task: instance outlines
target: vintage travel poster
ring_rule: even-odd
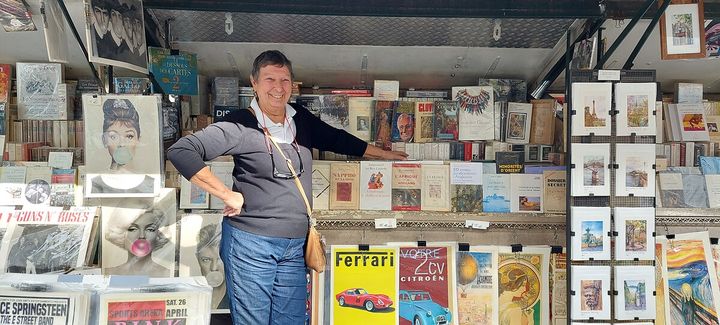
[[[453,247],[448,244],[432,244],[428,246],[420,247],[406,243],[389,243],[389,245],[399,246],[399,294],[398,305],[400,325],[429,324],[455,324],[456,310],[455,282],[454,257]]]
[[[497,261],[497,248],[492,246],[471,246],[468,252],[458,252],[456,261],[457,277],[457,298],[458,312],[457,317],[459,325],[487,325],[498,324],[498,305],[497,294],[498,284]]]
[[[718,298],[720,297],[715,267],[712,261],[712,256],[708,233],[704,232],[677,234],[674,239],[658,238],[664,245],[664,258],[666,267],[662,270],[668,292],[666,308],[668,317],[665,324],[718,324],[717,312]]]
[[[528,324],[547,325],[550,319],[549,308],[549,271],[548,273],[550,248],[538,247],[524,247],[522,252],[512,253],[509,247],[500,247],[498,255],[498,298],[499,324]]]
[[[331,250],[331,257],[328,262],[331,266],[331,295],[325,298],[331,300],[330,324],[337,325],[363,325],[367,324],[390,325],[398,324],[399,315],[398,311],[399,305],[398,298],[399,284],[398,280],[399,262],[399,251],[398,247],[380,246],[372,246],[367,250],[360,250],[358,246],[344,245],[332,245]]]
[[[664,242],[655,242],[654,248],[655,260],[655,264],[654,271],[655,275],[656,311],[655,319],[657,324],[667,324],[666,322],[668,310],[667,311],[668,301],[668,290],[667,290],[665,274],[663,270],[666,267],[664,257]]]

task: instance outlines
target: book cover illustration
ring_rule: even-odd
[[[616,170],[615,195],[620,196],[631,196],[655,197],[655,170],[653,167],[655,164],[655,144],[616,144],[616,161],[618,165],[618,169]]]
[[[457,278],[457,300],[458,310],[457,319],[459,325],[489,325],[498,324],[498,301],[497,292],[498,288],[497,251],[496,247],[486,246],[471,246],[467,252],[458,252],[456,260]]]
[[[392,162],[380,161],[360,161],[360,210],[391,210],[391,205],[392,193],[391,189],[392,175]]]
[[[148,47],[149,60],[149,71],[165,94],[186,95],[198,95],[198,67],[196,54],[178,50],[176,54],[170,49],[155,47]]]
[[[704,108],[702,104],[669,104],[668,107],[671,117],[675,121],[671,121],[671,125],[675,125],[679,132],[681,142],[682,141],[710,141],[710,137],[706,123]]]
[[[611,255],[610,238],[609,234],[611,226],[610,208],[604,207],[572,207],[572,231],[574,234],[572,237],[572,251],[571,258],[574,260],[609,260]]]
[[[393,113],[392,125],[391,140],[393,142],[412,142],[415,134],[415,102],[399,101]]]
[[[224,264],[220,256],[219,250],[222,233],[222,214],[201,215],[197,214],[188,214],[182,216],[180,229],[179,276],[183,277],[192,276],[203,276],[212,290],[211,309],[216,310],[229,310],[229,305],[226,288]]]
[[[321,95],[319,98],[320,106],[318,109],[320,119],[330,125],[338,129],[349,131],[349,128],[348,95]]]
[[[506,134],[506,142],[518,144],[527,144],[530,140],[530,129],[532,117],[532,104],[510,102],[508,105],[507,119]]]
[[[148,78],[126,77],[114,77],[113,81],[115,93],[120,94],[137,94],[139,95],[152,93],[152,85]]]
[[[360,177],[359,168],[359,164],[355,163],[331,163],[331,175],[330,194],[329,209],[358,209],[359,205],[359,181]]]
[[[573,126],[572,131],[572,136],[597,135],[605,135],[609,136],[611,132],[611,119],[610,115],[612,100],[612,83],[572,83],[572,108],[575,113],[572,117]]]
[[[542,175],[536,174],[510,174],[511,194],[511,212],[528,213],[543,213],[542,198],[543,180]]]
[[[512,253],[509,247],[500,247],[498,254],[498,302],[499,324],[548,324],[550,319],[549,304],[549,263],[550,248],[534,248],[524,247],[522,253]]]
[[[615,287],[619,294],[615,300],[615,318],[619,320],[648,319],[654,319],[656,314],[655,303],[656,299],[653,293],[655,290],[654,266],[615,266]]]
[[[397,102],[393,101],[387,101],[377,100],[375,103],[375,107],[372,128],[373,140],[375,141],[375,145],[385,150],[390,150],[392,144],[391,137],[392,121],[393,115]]]
[[[421,211],[421,192],[422,186],[421,167],[421,163],[401,163],[395,162],[392,167],[392,211]]]
[[[398,247],[380,246],[370,246],[368,251],[360,251],[357,246],[342,246],[332,245],[331,249],[330,268],[331,286],[330,294],[327,298],[330,302],[330,324],[344,325],[365,324],[396,325],[399,321],[399,265],[398,261],[399,251]]]
[[[372,136],[371,127],[373,109],[374,109],[374,98],[356,97],[348,97],[349,133],[359,138],[364,141],[370,141]]]
[[[614,207],[615,230],[618,234],[615,240],[615,256],[616,260],[653,260],[654,256],[653,251],[654,244],[655,220],[655,209],[651,207],[649,208],[628,208]]]
[[[611,299],[610,297],[611,281],[610,276],[611,266],[574,266],[571,268],[572,274],[572,288],[575,288],[576,294],[572,296],[571,313],[573,319],[595,319],[610,320]]]
[[[459,126],[458,119],[458,104],[454,101],[436,101],[434,109],[434,120],[433,129],[435,141],[454,141],[458,140],[458,130]]]
[[[433,141],[433,125],[434,115],[433,102],[415,102],[415,127],[414,142],[418,143],[431,142]]]
[[[452,87],[453,100],[458,104],[459,131],[458,140],[492,140],[495,138],[494,91],[492,87],[488,86],[473,86],[469,87]]]
[[[504,174],[483,174],[483,198],[482,202],[483,212],[509,213],[511,208],[510,197],[510,175]]]
[[[89,209],[82,211],[37,208],[11,212],[2,222],[8,223],[6,232],[2,239],[3,243],[0,252],[0,271],[11,273],[26,273],[39,274],[64,271],[70,269],[83,266],[90,242],[90,236],[95,215],[95,209]]]
[[[451,208],[453,212],[482,212],[482,195],[483,167],[482,163],[468,162],[450,162],[450,181],[451,203]]]
[[[104,275],[145,275],[153,277],[173,277],[175,269],[175,247],[177,242],[176,225],[177,202],[175,189],[165,188],[157,198],[105,198],[101,200],[102,206],[102,240],[101,244],[102,254],[102,271]]]
[[[652,136],[656,135],[655,103],[657,88],[657,83],[615,83],[615,101],[618,112],[616,116],[617,132],[617,136],[628,136],[632,134],[639,135],[648,135]]]
[[[573,196],[587,196],[591,195],[600,196],[608,196],[610,193],[610,173],[608,169],[610,157],[610,144],[579,144],[573,143],[572,146],[573,153],[572,158],[572,177],[571,192]]]
[[[454,324],[457,316],[457,307],[455,291],[455,285],[454,253],[451,245],[435,245],[431,244],[425,247],[409,247],[404,245],[399,248],[399,300],[398,298],[399,325],[430,324]]]
[[[674,239],[669,240],[662,236],[657,236],[657,241],[661,242],[664,250],[663,257],[665,262],[663,270],[664,285],[667,291],[666,306],[667,324],[718,324],[717,307],[717,300],[720,296],[719,292],[715,266],[713,262],[708,232],[697,232],[693,233],[677,234]],[[684,313],[689,309],[702,311],[699,313]]]

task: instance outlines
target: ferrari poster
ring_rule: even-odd
[[[358,246],[331,246],[331,296],[325,299],[331,299],[331,324],[351,325],[356,324],[393,325],[398,323],[398,260],[399,252],[397,247],[379,246],[370,246],[368,250],[360,250]]]
[[[449,268],[455,264],[452,260],[452,246],[432,245],[423,247],[413,247],[401,246],[399,253],[400,268],[399,273],[399,296],[398,305],[400,325],[427,324],[457,324],[455,315],[454,270]]]

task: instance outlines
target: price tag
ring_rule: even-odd
[[[483,230],[488,228],[490,224],[489,222],[484,221],[470,220],[466,220],[465,227],[468,228],[477,229],[481,229]]]
[[[397,228],[397,222],[395,218],[376,218],[378,219],[374,219],[376,229],[392,229]]]
[[[598,73],[598,80],[601,81],[619,81],[620,79],[620,70],[599,70]]]

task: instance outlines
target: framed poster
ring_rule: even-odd
[[[142,0],[109,1],[105,0],[86,0],[89,9],[86,33],[89,56],[91,62],[121,67],[139,72],[144,74],[148,73],[143,10]]]
[[[661,58],[664,60],[685,59],[702,58],[706,56],[706,43],[704,29],[704,9],[703,0],[697,0],[696,2],[677,0],[665,0],[666,1],[672,1],[660,19],[661,49]],[[664,1],[661,1],[658,5],[662,5]]]

